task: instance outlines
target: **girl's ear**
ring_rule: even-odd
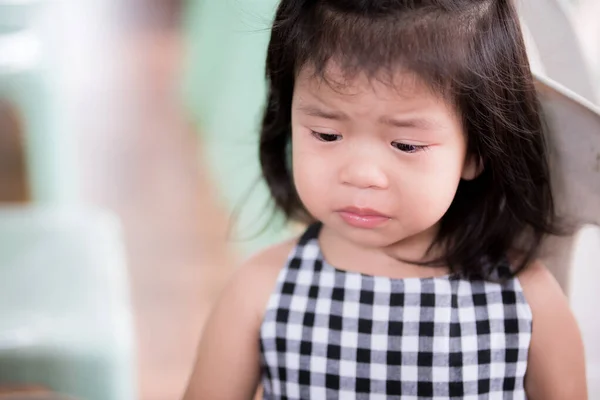
[[[483,162],[481,158],[475,155],[470,155],[466,157],[465,162],[463,167],[463,171],[461,176],[463,180],[467,180],[468,181],[473,180],[479,176],[483,171],[484,167]]]

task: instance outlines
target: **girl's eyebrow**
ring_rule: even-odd
[[[379,119],[379,123],[396,128],[413,128],[427,130],[439,127],[439,125],[436,121],[426,117],[408,117],[404,118],[400,117],[392,117],[384,116]],[[348,115],[340,111],[326,110],[314,105],[309,105],[306,104],[297,106],[297,110],[305,114],[305,115],[337,121],[346,121],[350,119]]]
[[[414,128],[427,130],[440,127],[439,123],[432,118],[422,117],[405,117],[407,118],[390,117],[384,116],[379,119],[379,123],[393,127],[400,128]]]
[[[340,111],[331,111],[323,109],[313,105],[298,105],[297,110],[307,115],[315,117],[333,120],[340,121],[344,121],[349,120],[349,116]]]

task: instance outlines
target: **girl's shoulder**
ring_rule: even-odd
[[[543,322],[544,317],[548,311],[556,307],[568,309],[568,300],[558,282],[554,276],[544,264],[539,260],[535,260],[516,275],[524,296],[532,312],[532,317],[539,322]]]
[[[566,301],[566,297],[563,292],[558,282],[554,276],[540,260],[535,260],[516,275],[522,288],[525,296],[532,307],[534,307],[540,303],[545,305],[549,298],[559,301]]]
[[[268,280],[276,278],[280,271],[285,266],[289,256],[298,243],[300,238],[296,237],[271,246],[256,253],[248,259],[241,265],[239,270],[241,275],[250,275],[256,277],[252,280],[261,280],[266,278]]]
[[[558,318],[565,317],[571,320],[571,313],[568,299],[555,277],[541,261],[537,260],[528,265],[524,270],[520,272],[517,276],[528,304],[531,309],[534,325],[540,326],[549,323],[553,323]],[[562,310],[564,314],[559,313]]]
[[[560,286],[552,274],[541,260],[535,260],[520,272],[517,276],[525,291],[538,290],[540,286],[546,288],[544,289],[553,291],[557,289],[560,290]]]
[[[532,312],[532,334],[528,362],[528,372],[526,382],[526,388],[531,397],[549,399],[569,398],[586,399],[584,350],[581,335],[567,298],[557,281],[548,269],[539,261],[534,261],[517,276]]]
[[[245,298],[247,303],[257,314],[260,320],[270,296],[276,284],[277,279],[281,271],[286,265],[288,258],[292,251],[298,243],[299,238],[293,238],[269,247],[255,254],[245,261],[238,269],[231,280],[229,286],[235,288],[234,290]]]
[[[257,345],[264,306],[265,307],[280,270],[285,266],[288,254],[294,247],[295,241],[291,240],[271,247],[253,256],[238,269],[219,297],[205,325],[198,351],[199,356],[193,377],[190,381],[187,398],[237,398],[250,398],[255,390],[259,373],[259,350]]]

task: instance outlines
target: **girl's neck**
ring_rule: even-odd
[[[449,271],[446,267],[425,267],[405,262],[400,260],[413,261],[424,261],[436,256],[436,254],[425,255],[437,232],[437,225],[428,230],[385,247],[367,247],[361,244],[349,240],[334,230],[323,225],[319,235],[319,242],[323,255],[327,262],[337,269],[369,275],[387,277],[397,279],[416,277],[420,278],[447,275]]]

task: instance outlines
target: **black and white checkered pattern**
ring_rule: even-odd
[[[516,278],[502,284],[482,281],[469,281],[454,277],[391,279],[338,270],[324,261],[317,239],[320,225],[313,225],[304,234],[279,276],[276,288],[269,301],[260,334],[262,377],[265,399],[399,399],[406,400],[429,399],[525,399],[524,383],[531,332],[531,312]]]

